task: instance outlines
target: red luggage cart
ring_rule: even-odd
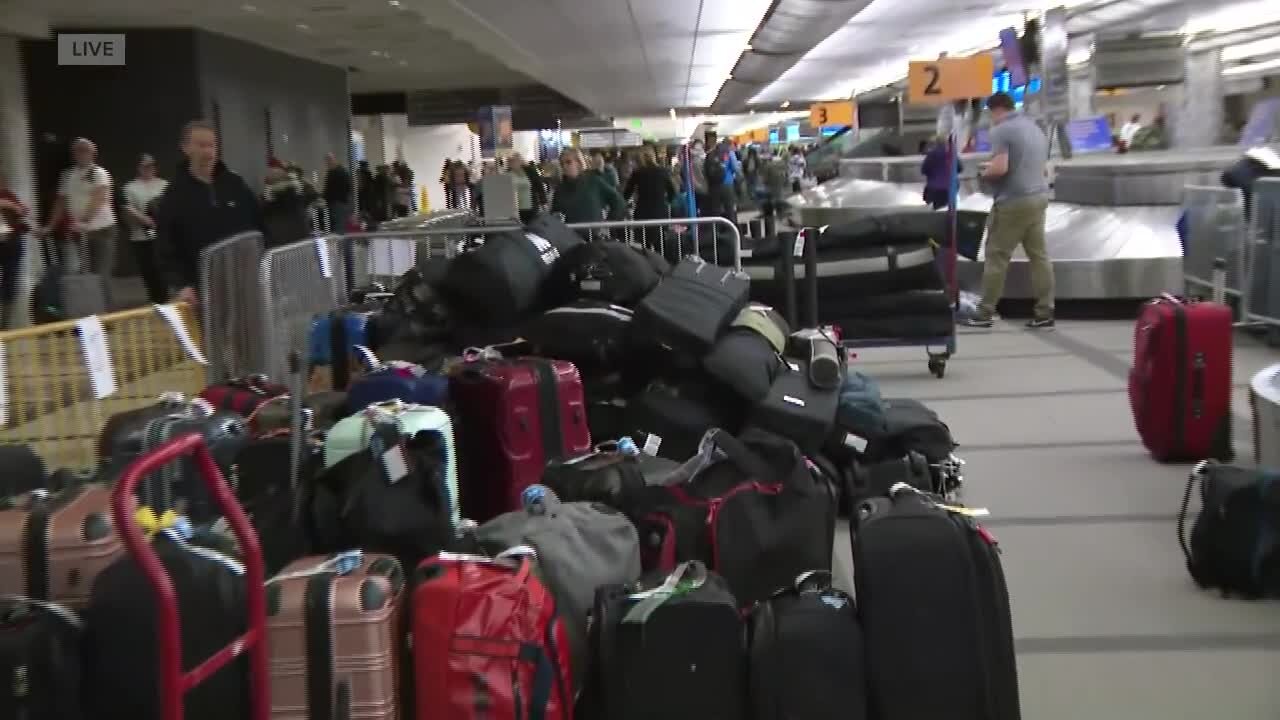
[[[227,485],[201,437],[193,433],[181,436],[140,457],[125,470],[112,492],[112,510],[115,526],[131,556],[136,560],[149,580],[157,600],[160,720],[184,720],[184,694],[247,651],[249,655],[250,709],[246,720],[270,720],[268,659],[265,638],[265,577],[258,537]],[[199,475],[230,525],[245,557],[246,596],[248,608],[248,628],[245,633],[189,671],[183,673],[179,613],[175,591],[171,580],[134,517],[134,493],[141,481],[167,464],[188,455],[192,455]]]

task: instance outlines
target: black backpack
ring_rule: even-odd
[[[811,720],[861,720],[867,717],[868,705],[863,635],[854,600],[846,593],[832,587],[831,572],[822,570],[807,572],[796,578],[792,586],[780,590],[771,598],[754,606],[749,621],[750,707],[752,720],[788,720],[792,718]]]
[[[336,553],[352,548],[395,556],[403,567],[416,567],[421,560],[448,547],[453,540],[454,532],[444,473],[446,466],[445,450],[438,436],[428,433],[402,439],[398,427],[386,422],[375,426],[366,451],[353,454],[323,471],[316,479],[304,498],[304,519],[314,553]],[[387,455],[398,443],[403,446],[403,477],[388,478]]]
[[[1216,588],[1225,593],[1251,598],[1280,597],[1280,482],[1275,473],[1206,461],[1197,465],[1190,474],[1178,519],[1178,537],[1191,578],[1202,588]],[[1186,523],[1191,496],[1198,483],[1203,508],[1192,525],[1189,541],[1186,532]]]
[[[704,172],[709,188],[713,189],[720,186],[724,185],[726,174],[723,162],[717,153],[712,152],[708,152],[704,161]]]

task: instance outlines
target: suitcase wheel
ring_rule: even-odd
[[[945,358],[937,357],[931,357],[928,361],[928,369],[936,378],[941,379],[945,376],[947,362]]]

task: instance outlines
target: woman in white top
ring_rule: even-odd
[[[125,202],[126,224],[129,229],[131,244],[150,301],[154,303],[167,303],[168,291],[156,260],[154,247],[155,229],[155,213],[160,199],[169,183],[157,175],[156,161],[151,155],[143,154],[139,160],[137,177],[126,184],[123,190]]]
[[[44,233],[65,229],[69,234],[63,247],[62,258],[64,265],[69,272],[89,273],[101,276],[104,295],[109,306],[111,302],[111,277],[114,266],[117,234],[117,223],[111,197],[112,179],[108,171],[96,164],[97,146],[88,139],[78,138],[72,144],[73,165],[62,174],[54,207]]]

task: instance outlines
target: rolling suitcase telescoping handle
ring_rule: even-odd
[[[111,503],[114,523],[130,555],[138,563],[152,588],[157,602],[160,720],[184,720],[184,694],[247,651],[249,655],[250,709],[247,720],[269,720],[270,711],[268,658],[265,640],[265,585],[264,570],[258,537],[224,480],[203,438],[195,432],[178,437],[139,457],[127,467],[112,492]],[[229,523],[245,559],[246,599],[248,607],[248,628],[245,633],[189,671],[183,673],[179,613],[175,591],[171,580],[134,516],[134,492],[145,477],[186,456],[192,456],[199,475],[220,510]]]

